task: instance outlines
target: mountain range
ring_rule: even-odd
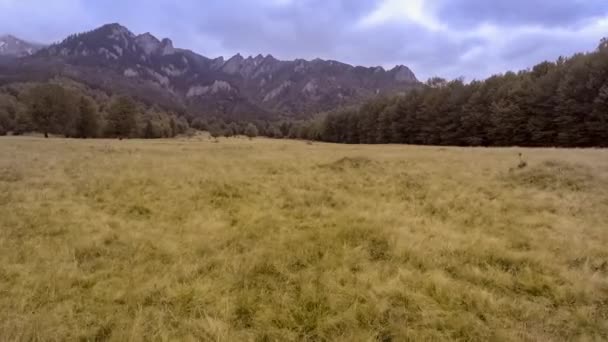
[[[0,66],[0,85],[17,81],[42,81],[58,76],[67,77],[105,91],[125,93],[144,102],[185,111],[195,116],[208,117],[214,116],[229,119],[294,119],[310,117],[314,113],[331,110],[344,106],[355,105],[375,96],[403,93],[420,85],[415,75],[407,66],[399,65],[388,71],[381,67],[368,67],[354,66],[336,61],[317,59],[311,61],[300,59],[289,61],[278,60],[271,55],[261,55],[244,57],[239,54],[227,59],[206,57],[189,50],[174,47],[170,39],[159,39],[149,33],[136,35],[120,24],[108,24],[94,30],[69,36],[61,42],[46,46],[28,43],[11,36],[4,36],[0,42],[0,53],[3,57]]]

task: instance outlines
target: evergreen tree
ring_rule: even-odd
[[[144,138],[147,139],[153,139],[158,138],[158,134],[156,129],[154,126],[154,125],[150,119],[149,118],[146,122],[146,125],[144,131]]]
[[[169,124],[171,137],[175,137],[178,133],[179,134],[177,127],[177,125],[174,117],[170,117]]]
[[[361,114],[357,111],[350,110],[346,112],[345,111],[344,116],[345,125],[344,130],[347,131],[343,133],[344,137],[344,142],[351,144],[356,144],[360,143],[360,122]]]
[[[78,108],[78,117],[76,129],[77,131],[77,136],[81,138],[96,137],[98,133],[99,125],[98,118],[98,114],[96,109],[91,100],[86,97],[82,96],[79,103]]]
[[[471,96],[467,102],[463,107],[460,122],[459,136],[460,144],[474,146],[480,146],[489,143],[486,132],[489,127],[487,117],[487,108],[490,108],[485,102],[485,97],[482,89],[478,88]]]
[[[14,123],[12,119],[10,117],[8,113],[4,108],[0,108],[0,136],[6,135],[8,131],[12,131],[14,127]]]
[[[565,65],[567,70],[561,80],[557,92],[558,104],[556,108],[557,115],[555,118],[555,123],[557,130],[557,144],[561,146],[584,146],[588,144],[588,137],[585,124],[586,116],[592,112],[592,102],[585,101],[585,97],[589,96],[587,85],[590,70],[588,60],[585,55],[577,55]]]
[[[124,97],[120,97],[110,107],[108,115],[108,131],[109,135],[121,139],[130,137],[136,127],[136,107],[134,102],[130,98]]]
[[[444,109],[444,113],[438,118],[438,126],[441,144],[444,145],[457,145],[459,141],[459,133],[460,117],[462,114],[462,107],[467,102],[471,95],[471,88],[466,86],[461,78],[447,84],[448,89],[446,89],[448,93],[445,100],[446,102]]]
[[[391,111],[392,107],[387,107],[380,113],[378,117],[377,128],[377,133],[376,142],[383,144],[394,142],[392,140],[393,133],[392,135],[392,119],[393,119]]]
[[[555,109],[557,105],[557,100],[556,95],[559,82],[561,76],[560,69],[556,63],[544,62],[533,68],[531,73],[533,83],[529,90],[530,103],[527,127],[530,139],[530,145],[539,146],[549,146],[554,145],[556,138],[556,128],[554,122]]]
[[[586,125],[589,133],[589,140],[591,145],[604,147],[608,146],[608,84],[602,87],[593,104],[593,109],[590,116],[587,119]]]
[[[279,139],[283,137],[282,133],[280,129],[277,125],[273,124],[271,124],[267,127],[266,131],[266,135],[271,138],[279,138]]]

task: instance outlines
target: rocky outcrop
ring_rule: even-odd
[[[397,66],[393,69],[391,71],[394,75],[394,77],[395,81],[400,82],[416,82],[417,80],[414,73],[407,67],[402,65],[398,65],[400,66]]]
[[[138,46],[148,55],[150,55],[156,52],[159,48],[161,44],[161,42],[155,37],[151,34],[149,33],[145,33],[141,35],[140,35],[135,38],[135,40]]]
[[[202,86],[198,85],[190,87],[186,95],[188,97],[194,97],[203,95],[211,93],[212,94],[216,94],[220,92],[228,92],[233,89],[231,85],[226,81],[216,80],[211,85],[207,86]]]

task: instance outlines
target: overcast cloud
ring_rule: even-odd
[[[601,38],[608,35],[608,0],[327,0],[64,0],[0,0],[0,33],[11,33],[23,39],[45,43],[57,42],[72,33],[88,30],[106,23],[119,22],[136,33],[150,32],[161,38],[169,36],[177,47],[188,48],[209,57],[230,56],[238,52],[244,55],[271,54],[278,58],[334,59],[358,65],[391,67],[397,64],[406,64],[422,79],[436,75],[449,78],[463,76],[467,79],[483,78],[495,73],[529,67],[539,62],[594,49]]]

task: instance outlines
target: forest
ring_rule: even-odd
[[[147,106],[128,97],[106,93],[102,91],[91,89],[80,83],[68,79],[56,78],[44,83],[32,82],[8,84],[0,88],[0,135],[19,135],[31,132],[38,132],[47,136],[52,135],[76,138],[167,138],[186,133],[189,128],[187,120],[183,117],[155,106]]]
[[[356,109],[343,110],[328,114],[309,138],[316,138],[324,141],[343,143],[383,144],[387,143],[404,144],[469,146],[544,146],[577,147],[608,146],[608,41],[603,39],[596,51],[567,58],[560,57],[556,62],[543,62],[528,70],[497,75],[482,81],[474,81],[466,84],[460,79],[449,81],[439,78],[431,78],[422,89],[412,91],[405,96],[373,100]]]
[[[92,88],[74,80],[57,77],[47,82],[34,82],[12,83],[0,87],[0,135],[19,135],[36,132],[41,134],[74,138],[139,138],[146,139],[171,138],[180,135],[190,135],[198,131],[208,131],[213,138],[241,135],[252,137],[261,135],[273,138],[281,138],[289,136],[293,123],[257,121],[256,122],[234,121],[225,122],[223,119],[214,117],[204,118],[183,110],[179,111],[169,110],[154,104],[147,104],[134,98]]]

